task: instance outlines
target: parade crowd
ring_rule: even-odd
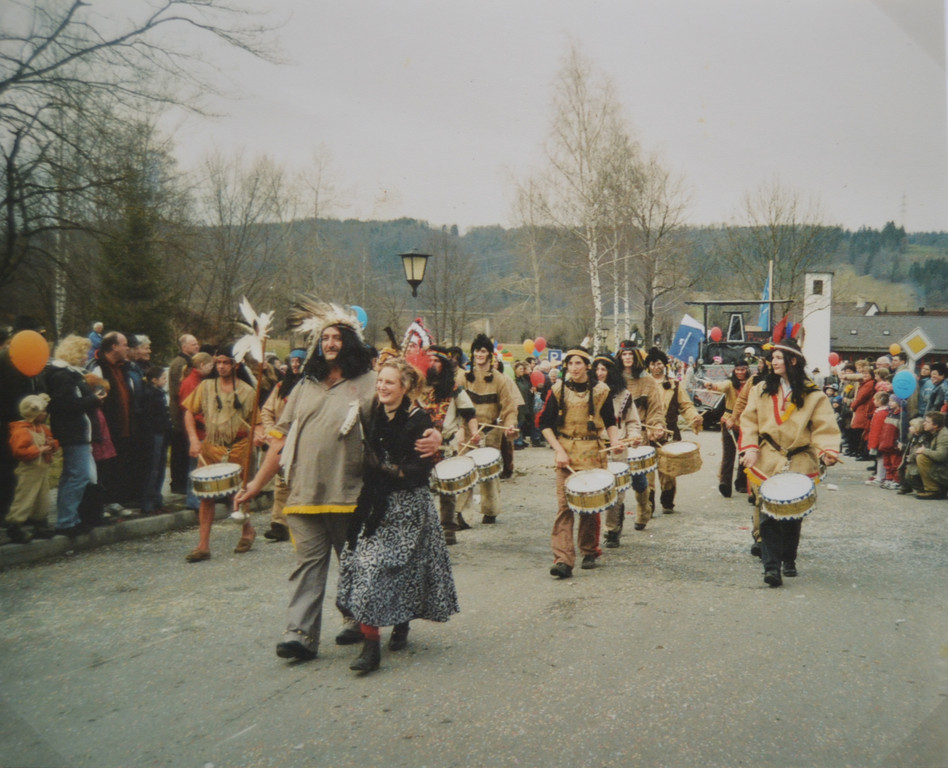
[[[241,526],[234,553],[250,552],[257,536],[246,505],[263,493],[272,498],[267,539],[292,542],[296,554],[284,632],[276,655],[297,662],[317,657],[330,561],[334,553],[340,563],[336,606],[343,618],[336,644],[363,644],[350,668],[364,674],[380,667],[380,627],[393,627],[388,649],[406,648],[411,620],[445,621],[460,609],[447,550],[471,524],[494,525],[503,512],[500,480],[512,476],[516,449],[551,448],[551,577],[571,579],[575,567],[593,570],[606,549],[621,547],[627,515],[635,531],[644,531],[656,510],[674,514],[678,480],[701,466],[697,444],[682,440],[682,426],[699,432],[704,420],[689,392],[695,386],[722,394],[720,494],[744,494],[752,507],[752,554],[761,558],[765,583],[774,588],[798,574],[796,561],[804,512],[783,516],[768,510],[766,489],[779,477],[817,484],[824,469],[846,456],[869,463],[869,484],[921,499],[944,499],[948,490],[948,383],[942,362],[912,372],[904,355],[840,364],[821,380],[813,380],[795,338],[776,339],[759,358],[748,351],[725,380],[705,380],[658,350],[624,340],[613,355],[579,346],[566,350],[558,366],[529,355],[508,376],[492,339],[480,333],[466,350],[438,345],[420,320],[413,321],[401,341],[379,350],[365,343],[361,321],[346,307],[305,299],[295,305],[289,326],[306,341],[286,357],[255,361],[236,353],[234,344],[204,346],[190,333],[178,338],[178,353],[167,366],[155,365],[147,336],[94,327],[91,334],[62,337],[41,373],[27,377],[0,351],[0,399],[7,436],[2,452],[0,509],[9,540],[22,544],[59,534],[74,537],[132,515],[162,514],[164,478],[198,516],[198,539],[186,562],[209,561],[216,503],[227,503]],[[50,522],[49,472],[55,453],[62,456],[53,526]],[[44,332],[39,323],[22,316],[13,331]]]

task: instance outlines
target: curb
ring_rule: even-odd
[[[95,549],[120,542],[144,538],[162,533],[194,527],[198,524],[197,511],[181,508],[169,513],[145,517],[120,519],[117,523],[94,528],[89,533],[70,539],[60,534],[51,539],[34,540],[27,544],[5,544],[0,547],[0,571],[12,567],[55,558]],[[215,521],[225,520],[231,512],[227,505],[218,503],[215,510]],[[264,511],[251,504],[251,512]]]

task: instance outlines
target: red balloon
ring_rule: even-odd
[[[710,335],[710,339],[715,342],[721,341],[723,335],[722,330],[716,326],[711,328]]]
[[[530,380],[532,385],[536,387],[541,387],[544,383],[545,379],[542,372],[538,370],[534,370],[530,375]]]
[[[839,364],[840,360],[838,353],[834,352],[830,352],[828,358],[830,366],[835,366]]]
[[[536,351],[542,352],[546,347],[547,343],[544,337],[537,337],[534,342],[534,347]]]
[[[9,346],[10,361],[19,372],[25,376],[30,377],[38,375],[45,367],[49,357],[49,347],[45,338],[38,332],[31,330],[23,330],[14,335]]]

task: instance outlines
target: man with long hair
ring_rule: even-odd
[[[237,505],[257,496],[281,466],[289,491],[284,512],[297,553],[297,566],[290,577],[290,596],[285,633],[275,649],[278,657],[301,661],[316,658],[320,638],[322,609],[330,560],[333,550],[338,556],[347,539],[347,530],[362,487],[363,435],[371,417],[377,376],[372,369],[372,353],[362,338],[362,327],[354,313],[336,305],[304,299],[296,305],[290,326],[309,335],[309,346],[302,379],[294,388],[271,434],[272,440],[259,471],[234,500]],[[335,639],[341,645],[362,642],[363,636],[358,624],[346,615],[344,628]],[[428,430],[417,446],[424,455],[431,455],[439,449],[442,440],[436,430]]]

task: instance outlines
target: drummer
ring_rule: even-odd
[[[236,376],[236,365],[230,345],[218,350],[214,357],[215,370],[211,376],[202,381],[181,404],[184,424],[190,443],[189,452],[191,457],[199,460],[199,466],[221,463],[243,464],[250,446],[249,424],[252,414],[255,395],[254,389]],[[198,562],[210,559],[209,540],[215,512],[216,498],[201,498],[198,514],[199,522],[199,541],[197,547],[185,557],[188,562]],[[251,549],[256,534],[248,516],[245,520],[235,553],[245,553]],[[203,441],[198,437],[195,415],[203,416],[206,433]],[[239,481],[235,481],[233,492],[239,487]],[[225,501],[229,493],[219,499]]]
[[[646,357],[650,374],[661,386],[666,425],[665,436],[653,443],[657,447],[663,444],[670,438],[675,441],[682,441],[679,425],[679,418],[684,418],[691,426],[695,433],[700,432],[703,420],[687,393],[677,380],[673,379],[667,375],[668,359],[667,355],[657,347],[652,347]],[[673,514],[677,487],[676,477],[667,475],[659,470],[660,500],[663,514]]]
[[[418,401],[431,417],[434,427],[441,432],[443,440],[442,449],[445,457],[455,455],[468,438],[473,441],[478,432],[476,410],[466,390],[458,386],[455,380],[455,366],[445,346],[431,345],[426,348],[428,366],[425,376],[426,384]],[[446,544],[453,545],[457,543],[456,531],[471,527],[463,523],[463,518],[456,508],[456,496],[449,494],[439,494],[440,520]]]
[[[600,435],[602,430],[606,431],[615,456],[621,456],[624,449],[618,440],[618,433],[609,387],[590,378],[591,356],[584,348],[573,348],[564,355],[565,379],[554,383],[539,416],[538,423],[544,437],[555,452],[555,472],[558,507],[552,534],[554,562],[549,574],[560,579],[571,578],[575,559],[575,550],[573,540],[573,512],[566,500],[566,483],[572,470],[607,469],[608,461]],[[581,515],[578,527],[578,541],[583,569],[596,568],[596,558],[602,553],[598,546],[600,525],[599,512]]]
[[[795,339],[785,339],[774,345],[772,353],[772,372],[751,389],[741,420],[739,448],[749,481],[757,489],[768,477],[787,471],[805,474],[815,481],[819,481],[820,460],[828,467],[838,462],[841,435],[831,404],[826,396],[804,371],[806,362]],[[765,583],[772,587],[782,586],[782,575],[793,577],[797,575],[796,562],[802,519],[778,519],[768,515],[765,506],[759,519]],[[761,503],[759,493],[755,493],[757,504]]]
[[[612,357],[604,353],[594,357],[593,368],[596,379],[608,387],[617,424],[618,439],[629,446],[639,446],[645,442],[642,423],[635,403],[622,374]],[[605,519],[604,547],[609,548],[619,548],[625,513],[625,489],[617,493],[617,502],[606,511]],[[637,497],[644,493],[647,497],[648,485],[648,473],[638,473],[631,476],[631,486]]]

